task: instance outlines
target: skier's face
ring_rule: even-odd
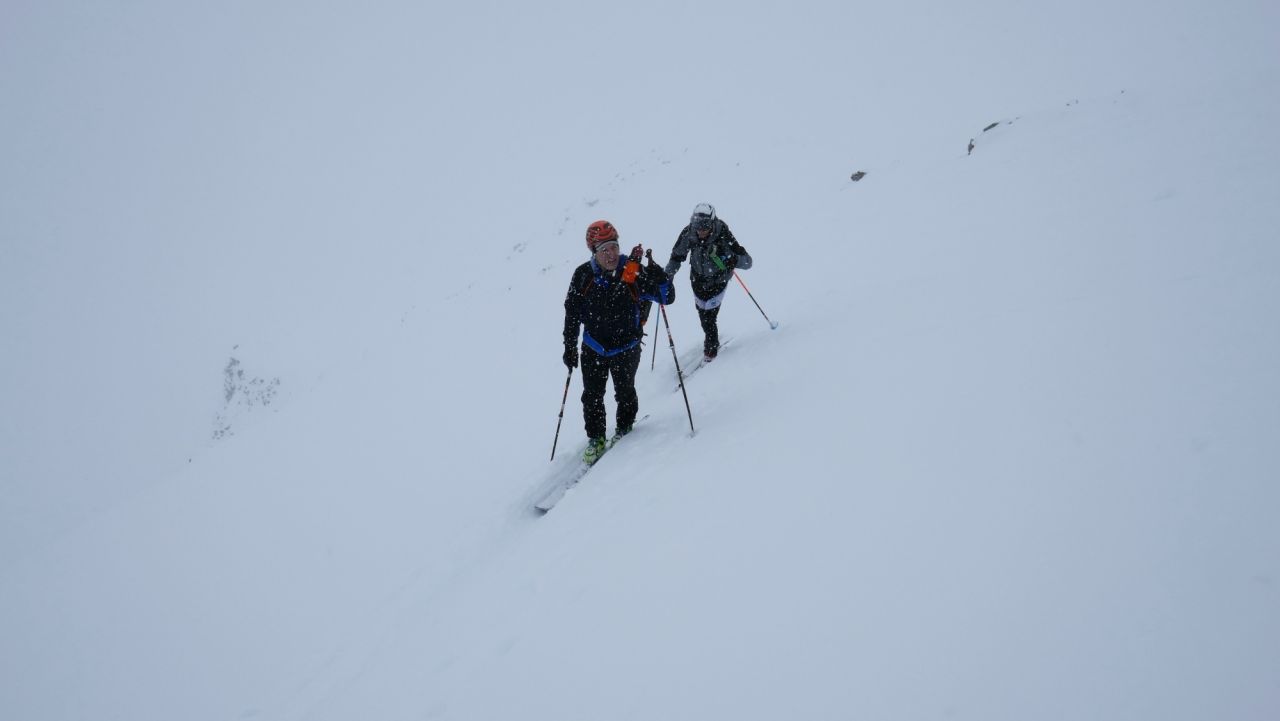
[[[715,222],[713,218],[709,215],[703,214],[695,214],[691,219],[691,225],[698,239],[704,241],[710,236],[711,232],[714,228]]]
[[[620,256],[618,243],[610,241],[597,246],[595,254],[596,261],[603,269],[610,272],[616,269]]]

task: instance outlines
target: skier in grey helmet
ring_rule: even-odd
[[[704,334],[704,362],[710,362],[717,356],[720,346],[717,322],[717,316],[735,269],[745,270],[752,267],[752,258],[737,241],[726,223],[716,215],[715,207],[707,203],[699,203],[694,209],[688,225],[680,232],[665,269],[667,276],[673,279],[686,258],[690,265],[690,276],[695,305]]]

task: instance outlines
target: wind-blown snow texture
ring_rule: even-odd
[[[7,719],[1008,719],[1274,720],[1280,712],[1280,245],[1280,54],[1280,10],[1271,2],[1082,2],[1057,10],[1017,3],[806,3],[785,12],[725,5],[411,7],[399,4],[17,2],[0,11],[0,396],[0,717]],[[736,285],[720,318],[734,346],[687,387],[697,434],[691,438],[663,332],[637,383],[647,422],[544,518],[529,505],[583,445],[576,374],[555,464],[546,462],[565,376],[560,356],[561,301],[588,222],[604,216],[664,261],[693,204],[713,202],[757,262],[743,277],[780,329],[772,330]],[[684,271],[670,316],[683,353],[701,343]]]

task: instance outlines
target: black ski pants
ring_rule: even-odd
[[[635,387],[635,378],[642,354],[641,345],[620,354],[609,357],[601,356],[588,347],[582,347],[581,364],[584,389],[581,397],[586,431],[589,438],[605,438],[607,420],[604,399],[608,378],[612,376],[614,387],[614,396],[617,406],[617,429],[628,428],[634,424],[639,409],[638,396]]]

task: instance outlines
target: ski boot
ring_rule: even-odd
[[[605,438],[589,438],[587,447],[583,455],[583,462],[589,465],[593,465],[604,454],[608,447]]]
[[[633,430],[633,426],[619,427],[608,443],[610,448],[617,443],[622,437],[628,434]]]

